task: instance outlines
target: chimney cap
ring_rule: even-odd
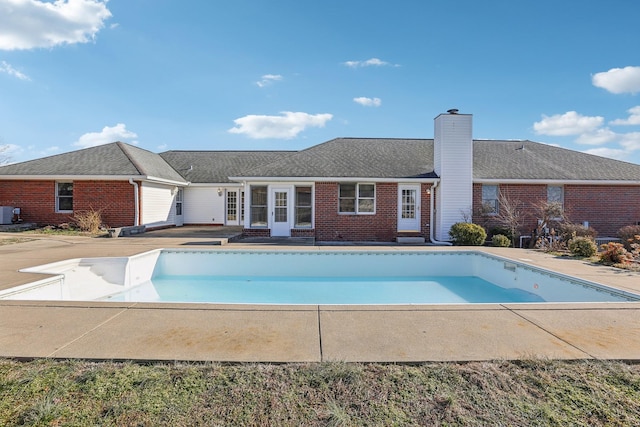
[[[458,114],[459,110],[454,108],[452,109],[447,110],[447,113],[452,114]]]

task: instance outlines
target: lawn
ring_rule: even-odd
[[[613,425],[640,425],[640,365],[603,361],[555,361],[533,360],[461,363],[387,364],[333,363],[296,364],[135,363],[38,360],[27,362],[0,359],[0,426],[61,426],[191,426],[195,425],[230,426],[331,426],[516,425],[520,426]]]

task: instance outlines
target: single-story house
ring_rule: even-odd
[[[530,141],[476,140],[472,139],[472,116],[452,110],[435,118],[433,139],[338,138],[298,151],[169,151],[157,154],[120,142],[0,167],[0,206],[20,207],[23,221],[45,225],[69,221],[76,213],[99,209],[104,223],[111,227],[142,225],[153,228],[189,225],[240,225],[247,236],[308,236],[320,241],[393,241],[404,235],[438,242],[449,240],[448,231],[454,223],[465,220],[484,221],[478,216],[493,215],[499,210],[498,195],[504,194],[521,202],[523,210],[532,212],[524,229],[532,230],[537,225],[533,207],[543,201],[561,202],[573,222],[587,223],[602,236],[614,236],[621,227],[640,223],[640,165],[587,154]]]

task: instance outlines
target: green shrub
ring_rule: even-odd
[[[631,262],[632,258],[631,254],[626,250],[623,244],[614,242],[609,242],[609,243],[601,245],[600,262],[607,265],[622,264],[627,264]]]
[[[597,252],[597,246],[594,240],[589,237],[579,236],[571,239],[568,243],[568,248],[571,253],[576,256],[585,257],[590,257],[594,256]]]
[[[640,235],[640,225],[629,225],[622,228],[618,230],[618,236],[621,240],[627,251],[631,251],[632,249],[631,245],[636,235]]]
[[[510,247],[512,242],[511,243],[511,239],[508,237],[502,234],[497,234],[492,237],[492,245],[496,247]]]
[[[455,245],[461,245],[480,246],[484,244],[487,236],[484,228],[476,224],[464,222],[458,222],[460,223],[453,224],[449,231],[449,235]]]
[[[503,235],[512,240],[514,236],[513,235],[512,231],[508,228],[503,226],[494,226],[496,227],[492,227],[489,231],[488,234],[491,238],[496,235]]]

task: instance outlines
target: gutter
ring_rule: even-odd
[[[134,186],[134,226],[139,226],[139,185],[132,179],[134,178],[130,178],[128,182],[132,185]]]
[[[306,183],[310,181],[315,182],[345,182],[350,183],[354,182],[369,183],[434,183],[438,178],[390,178],[368,177],[311,177],[313,176],[305,177],[260,177],[230,176],[229,181],[262,183],[281,182],[289,182],[293,183],[302,182]]]
[[[429,237],[431,242],[436,245],[448,246],[452,246],[452,242],[439,241],[435,240],[434,235],[434,226],[435,222],[434,207],[434,199],[435,191],[440,181],[436,181],[431,187],[430,196],[430,220],[431,224],[430,229],[430,233]]]

